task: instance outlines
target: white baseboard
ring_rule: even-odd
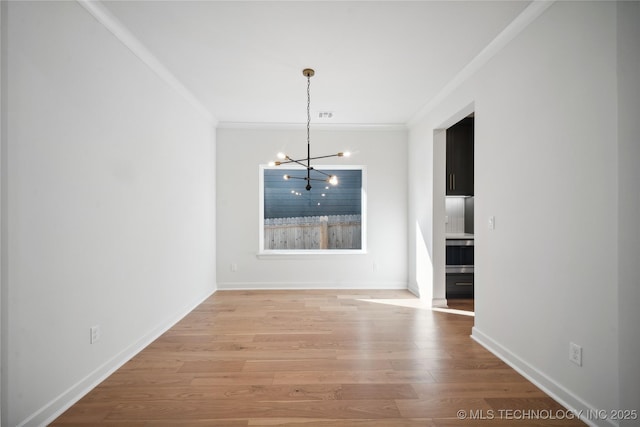
[[[377,283],[367,282],[358,283],[350,282],[341,283],[337,282],[296,282],[292,283],[278,282],[220,282],[217,284],[218,290],[311,290],[322,289],[333,290],[337,289],[352,290],[365,290],[369,289],[376,290],[393,290],[408,289],[407,282],[381,282]]]
[[[471,338],[480,344],[499,358],[574,414],[580,415],[580,419],[588,425],[594,427],[607,427],[618,426],[620,425],[610,420],[598,419],[588,419],[597,417],[588,417],[588,414],[598,414],[598,410],[593,406],[587,403],[548,376],[514,354],[506,348],[482,332],[475,325],[472,329]]]
[[[18,424],[18,427],[27,427],[46,426],[54,420],[134,356],[183,318],[204,301],[217,291],[213,290],[196,299],[148,333],[102,365],[30,416]]]
[[[448,308],[448,303],[446,298],[433,298],[432,301],[432,307],[443,308]]]
[[[448,308],[447,299],[445,298],[432,298],[431,301],[431,307],[436,308]],[[418,284],[414,282],[410,282],[407,288],[411,293],[418,297],[422,299],[421,293]]]
[[[411,282],[407,285],[407,289],[413,294],[418,297],[420,297],[420,290],[416,282]]]

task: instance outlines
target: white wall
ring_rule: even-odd
[[[444,227],[443,209],[436,206],[444,192],[443,151],[433,134],[460,119],[471,105],[475,111],[475,164],[476,318],[473,336],[565,403],[576,409],[617,409],[620,403],[618,385],[618,195],[616,49],[616,4],[608,2],[556,2],[410,130],[410,224],[419,224],[435,265]],[[570,340],[583,346],[583,367],[574,366],[567,358]],[[412,255],[409,276],[413,284],[425,262]],[[417,169],[422,157],[434,162],[433,174]],[[433,186],[434,200],[430,203],[420,191],[424,187]],[[496,217],[496,228],[491,232],[486,225],[489,216]],[[418,241],[410,241],[410,249],[419,245]],[[439,281],[434,272],[432,283]]]
[[[325,159],[324,164],[353,164],[366,166],[367,177],[368,253],[355,255],[312,255],[257,257],[259,232],[259,165],[268,163],[280,151],[304,157],[306,153],[306,129],[263,128],[259,129],[217,128],[217,243],[218,285],[220,289],[257,288],[407,288],[407,256],[406,219],[407,205],[406,130],[320,130],[311,125],[311,147],[316,156],[341,151],[350,151],[354,154],[348,159]],[[231,271],[231,264],[237,264],[237,271]]]
[[[4,194],[6,191],[6,171],[7,167],[4,142],[6,138],[5,134],[6,110],[5,96],[6,76],[5,66],[6,66],[5,50],[6,38],[6,5],[0,2],[0,333],[4,335],[5,331],[6,317],[4,284],[6,276],[6,271],[5,267],[6,261],[6,250],[3,236],[6,234],[6,213],[5,208],[6,206]],[[6,351],[5,340],[0,337],[0,424],[2,424],[4,403],[7,392],[4,377],[5,377],[3,360],[6,358]]]
[[[618,157],[619,167],[618,174],[619,190],[618,195],[619,211],[618,235],[619,271],[619,341],[620,409],[640,409],[640,333],[638,327],[640,322],[640,266],[638,259],[640,252],[640,192],[637,187],[640,182],[640,168],[638,164],[640,157],[640,122],[639,118],[640,106],[640,2],[619,2],[618,7],[618,126],[619,148]],[[640,425],[638,421],[629,420],[621,425],[628,426]]]
[[[7,52],[4,57],[3,114],[3,210],[2,345],[2,425],[41,425],[215,290],[214,206],[214,137],[212,124],[144,64],[76,2],[3,2],[8,23]],[[89,342],[89,327],[100,324],[103,338],[92,346]]]

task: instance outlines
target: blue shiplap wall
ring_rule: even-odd
[[[283,180],[283,174],[302,177],[306,176],[306,170],[294,169],[264,169],[264,218],[276,218],[327,215],[353,215],[361,214],[362,170],[356,169],[326,170],[322,168],[323,172],[338,176],[339,183],[335,186],[319,181],[312,181],[312,189],[308,191],[305,189],[306,181],[298,179]],[[312,172],[312,178],[323,178],[323,175]]]

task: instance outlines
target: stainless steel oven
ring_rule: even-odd
[[[474,239],[446,239],[446,273],[456,273],[460,274],[465,273],[474,273]]]
[[[446,299],[459,298],[474,298],[474,239],[462,238],[452,239],[450,238],[446,240]]]

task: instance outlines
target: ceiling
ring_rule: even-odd
[[[311,67],[317,72],[311,80],[311,105],[312,123],[377,125],[407,123],[528,6],[528,1],[160,1],[102,1],[105,7],[220,123],[306,123],[306,80],[301,69]],[[331,120],[317,118],[320,111],[333,112]]]

